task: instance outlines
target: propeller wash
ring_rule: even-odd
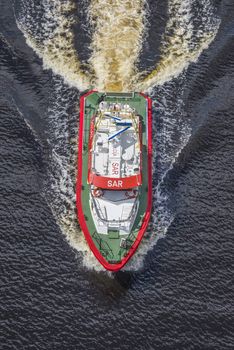
[[[142,201],[141,193],[144,187],[144,172],[136,173],[147,157],[143,153],[143,149],[138,153],[137,148],[141,137],[139,131],[146,121],[141,109],[145,103],[145,111],[149,102],[142,102],[142,106],[136,106],[133,101],[137,98],[144,99],[138,92],[148,93],[153,100],[160,101],[155,108],[153,103],[151,123],[153,140],[152,157],[153,180],[152,189],[152,218],[149,222],[149,228],[146,232],[138,249],[125,268],[136,270],[141,266],[145,255],[165,233],[174,217],[167,205],[169,196],[165,188],[166,173],[171,169],[181,150],[189,140],[190,132],[189,119],[185,117],[183,98],[183,87],[186,80],[185,72],[191,62],[196,62],[203,51],[208,48],[215,37],[219,27],[219,21],[210,0],[199,0],[199,10],[196,14],[193,0],[169,0],[167,5],[168,19],[162,39],[160,61],[148,71],[141,71],[139,67],[139,56],[150,29],[149,17],[149,4],[144,0],[119,0],[114,3],[110,0],[75,1],[71,0],[20,0],[15,7],[16,21],[26,40],[42,60],[45,69],[52,69],[53,73],[54,90],[51,94],[51,101],[48,111],[49,128],[48,137],[52,146],[48,182],[45,187],[45,194],[49,204],[63,231],[72,246],[83,253],[83,264],[89,268],[103,269],[93,256],[77,224],[75,190],[77,170],[77,108],[78,90],[95,89],[101,92],[99,97],[106,93],[103,101],[95,103],[95,133],[91,149],[93,153],[89,160],[95,169],[92,179],[90,173],[85,185],[89,184],[89,208],[96,231],[102,234],[118,238],[107,238],[116,242],[112,259],[103,249],[98,251],[108,263],[118,264],[121,268],[129,258],[130,240],[133,246],[137,235],[128,241],[124,232],[133,232],[138,219],[138,210],[131,212],[130,208],[140,208]],[[117,232],[109,212],[101,205],[103,200],[107,200],[107,195],[113,196],[112,190],[120,200],[118,220],[123,220],[120,207],[128,203],[126,213],[130,210],[129,221]],[[84,12],[86,20],[82,25],[91,41],[86,61],[80,61],[75,42],[79,39],[79,33],[74,33],[74,26],[77,22],[79,10]],[[100,172],[115,184],[133,176],[137,176],[141,181],[122,190],[102,188],[95,185],[95,175]],[[111,163],[110,154],[116,147],[118,156],[115,176],[109,176],[114,163]],[[108,145],[107,150],[99,153],[103,159],[101,168],[93,154],[101,147],[105,148],[105,141]],[[106,133],[102,133],[98,128],[107,121],[110,128]],[[128,148],[124,138],[132,136],[132,145]],[[126,168],[125,163],[130,165],[133,160],[132,176]],[[100,226],[96,214],[99,213],[105,224]],[[130,118],[122,117],[129,107]],[[162,127],[156,130],[155,114],[158,122]],[[109,117],[104,113],[109,113],[120,120]],[[104,111],[101,102],[107,103]],[[172,103],[173,96],[176,96],[176,103]],[[103,119],[99,120],[100,113],[104,114]],[[113,110],[115,104],[120,110]],[[83,116],[88,113],[85,107]],[[116,93],[110,97],[109,92]],[[105,219],[109,220],[108,226]]]

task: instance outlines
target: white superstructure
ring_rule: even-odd
[[[138,208],[138,198],[141,182],[141,129],[140,118],[130,106],[126,104],[113,104],[105,102],[100,102],[99,109],[92,122],[92,131],[90,137],[90,147],[89,182],[91,187],[90,196],[90,205],[93,218],[98,233],[108,234],[108,231],[118,231],[120,235],[130,233]]]

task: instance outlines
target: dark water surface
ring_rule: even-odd
[[[143,267],[130,271],[124,271],[111,275],[93,270],[84,266],[81,255],[69,245],[44,194],[44,187],[48,185],[48,173],[53,174],[51,155],[60,142],[63,146],[62,155],[69,157],[71,144],[62,138],[65,133],[69,134],[68,139],[76,136],[76,107],[74,101],[78,101],[79,94],[75,88],[63,86],[59,94],[66,105],[65,111],[61,109],[54,96],[55,87],[62,86],[62,78],[55,77],[51,70],[43,70],[42,61],[26,43],[23,34],[17,27],[14,14],[21,1],[0,0],[0,217],[0,350],[20,350],[137,349],[205,349],[234,349],[234,285],[233,281],[234,225],[234,17],[234,4],[232,0],[226,0],[213,2],[221,22],[217,36],[208,49],[200,57],[198,62],[190,65],[183,80],[179,77],[153,90],[152,95],[161,107],[161,112],[154,110],[154,130],[158,153],[155,158],[154,186],[160,180],[163,164],[161,158],[163,119],[165,98],[168,104],[179,105],[179,99],[183,101],[183,120],[189,124],[190,136],[163,180],[163,189],[167,196],[167,210],[174,215],[165,237],[161,239],[145,254]],[[151,33],[148,37],[139,64],[148,68],[158,58],[160,41],[167,19],[164,1],[148,1],[151,12]],[[175,126],[168,150],[178,144],[179,126]],[[58,119],[49,118],[52,104],[57,105]],[[81,30],[83,40],[90,40],[84,28],[78,24],[74,30]],[[194,15],[199,9],[199,2],[193,1]],[[155,198],[155,212],[159,204]],[[82,59],[86,52],[83,48]],[[183,84],[183,93],[179,93]]]

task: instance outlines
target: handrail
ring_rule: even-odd
[[[108,139],[109,141],[116,137],[117,136],[128,130],[130,127],[131,126],[128,126],[123,129],[119,130],[113,134],[108,137]]]
[[[113,252],[109,245],[106,241],[101,238],[97,232],[94,232],[92,236],[96,241],[99,245],[99,250],[103,252],[105,255],[106,256],[110,255],[111,258],[115,257],[114,256]],[[103,245],[105,246],[102,246]]]
[[[121,97],[126,98],[134,98],[135,93],[133,92],[128,93],[118,92],[120,93],[116,92],[110,92],[108,93],[107,91],[106,96],[107,97],[112,97],[123,98]]]

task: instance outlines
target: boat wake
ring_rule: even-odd
[[[74,1],[70,0],[63,1],[61,0],[42,0],[37,2],[33,0],[22,0],[19,7],[16,12],[16,20],[18,28],[22,31],[26,39],[27,44],[33,49],[42,60],[45,69],[51,69],[56,74],[62,76],[65,81],[70,85],[75,87],[80,90],[84,90],[90,87],[93,78],[85,65],[80,62],[79,57],[75,48],[75,40],[73,28],[75,20],[75,14],[77,9]]]
[[[216,36],[219,27],[220,21],[214,14],[214,9],[210,1],[204,0],[199,1],[199,6],[196,1],[186,0],[169,0],[168,9],[169,19],[166,26],[161,45],[161,57],[156,67],[148,74],[148,72],[143,72],[143,78],[136,82],[136,89],[147,90],[156,85],[162,85],[167,81],[177,76],[187,69],[190,63],[196,62],[203,51],[207,49]]]
[[[50,105],[47,112],[49,126],[48,137],[51,148],[50,160],[48,170],[49,175],[45,185],[45,196],[60,226],[71,246],[82,253],[82,263],[89,269],[104,270],[90,251],[78,226],[76,212],[75,191],[77,156],[77,116],[79,112],[79,90],[95,87],[99,90],[126,91],[147,91],[155,102],[153,110],[154,151],[153,160],[154,173],[153,190],[154,199],[152,221],[139,249],[124,269],[129,270],[137,270],[142,267],[145,255],[166,232],[176,213],[170,207],[170,192],[166,181],[167,175],[188,141],[191,133],[190,120],[186,113],[183,96],[186,80],[186,69],[191,62],[196,62],[201,54],[210,44],[215,37],[219,27],[219,21],[210,1],[201,0],[197,6],[193,0],[168,0],[168,20],[161,43],[161,55],[157,66],[146,72],[139,71],[138,62],[145,38],[149,29],[149,10],[147,2],[143,0],[120,0],[113,5],[112,0],[91,0],[87,7],[86,16],[87,22],[82,24],[92,40],[86,60],[81,62],[75,46],[74,25],[79,9],[73,0],[42,0],[38,2],[31,0],[20,0],[20,7],[15,8],[16,18],[19,29],[23,32],[27,42],[42,59],[45,69],[52,69],[54,90],[50,98]],[[80,1],[84,9],[85,0]]]

